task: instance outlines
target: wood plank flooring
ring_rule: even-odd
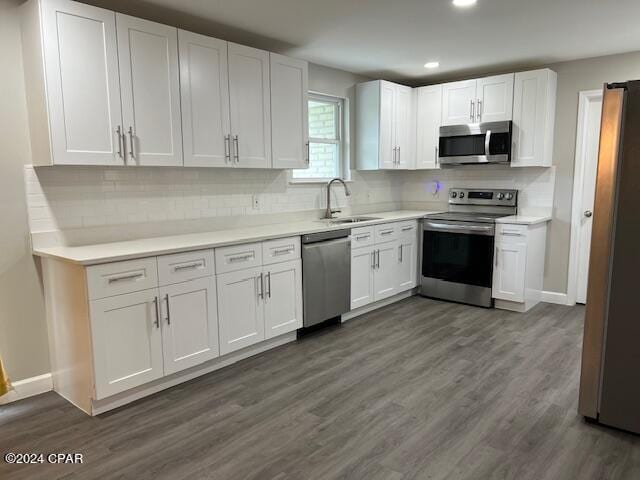
[[[576,411],[584,308],[541,304],[527,314],[482,309],[413,297],[256,357],[92,419],[53,393],[0,407],[0,452],[83,452],[83,465],[8,465],[0,461],[0,478],[5,479],[257,479],[365,479],[369,480],[450,479],[640,479],[640,437],[585,423]]]

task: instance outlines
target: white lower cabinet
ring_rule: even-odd
[[[219,356],[217,310],[215,284],[210,276],[160,288],[162,338],[165,375],[189,368]]]
[[[264,268],[265,288],[265,335],[267,339],[302,328],[302,264],[300,259],[268,266]]]
[[[497,243],[495,247],[495,259],[493,283],[493,296],[495,298],[517,302],[524,302],[525,269],[526,257],[527,251],[526,244],[520,243],[505,244]]]
[[[95,395],[98,400],[159,378],[163,376],[162,335],[160,325],[158,289],[150,289],[91,301],[90,305],[91,327],[95,381]]]
[[[398,222],[354,229],[352,231],[351,280],[351,306],[352,310],[389,297],[415,287],[417,283],[417,250],[418,246],[417,227],[417,221],[413,220],[408,222]],[[355,247],[361,240],[368,245]],[[368,239],[375,239],[375,242]]]
[[[223,355],[254,344],[265,339],[264,316],[264,285],[261,266],[254,268],[231,272],[217,276],[217,287],[219,298],[219,317],[220,351]]]

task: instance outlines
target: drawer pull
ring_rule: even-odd
[[[195,262],[193,263],[181,265],[177,265],[173,267],[175,272],[176,271],[185,270],[199,268],[201,268],[205,265],[201,262]]]
[[[503,231],[502,234],[502,235],[507,236],[523,236],[522,233],[518,232]]]
[[[365,234],[363,235],[356,235],[356,240],[359,240],[366,239],[370,238],[370,234]]]
[[[393,233],[393,230],[387,230],[385,231],[381,231],[380,234],[383,235],[387,235]]]
[[[402,231],[406,231],[413,230],[414,228],[414,226],[407,226],[402,228]]]
[[[115,277],[111,277],[107,280],[109,284],[127,280],[134,280],[140,278],[141,278],[145,275],[142,273],[135,273],[137,274],[132,274]]]
[[[275,249],[273,252],[274,255],[279,255],[291,253],[294,249],[294,247],[287,247],[289,248],[281,249]]]
[[[229,257],[229,262],[244,261],[248,259],[253,257],[255,255],[252,253],[248,253],[250,254],[240,255],[242,256]]]

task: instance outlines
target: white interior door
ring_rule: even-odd
[[[455,125],[472,123],[475,121],[476,103],[476,80],[469,80],[465,81],[444,84],[442,88],[442,125]]]
[[[395,90],[396,96],[394,117],[395,119],[395,135],[397,151],[396,152],[396,167],[406,169],[414,167],[412,142],[412,127],[415,127],[413,119],[413,88],[402,86],[396,86]]]
[[[118,132],[122,127],[115,14],[110,11],[76,2],[54,0],[42,3],[42,16],[46,69],[47,100],[49,109],[53,164],[66,164],[120,165],[124,163],[122,139]]]
[[[160,297],[162,308],[162,338],[165,375],[179,371],[199,364],[219,356],[217,310],[214,278],[209,276],[160,288]]]
[[[416,158],[416,169],[433,169],[438,167],[438,157],[439,129],[442,119],[442,85],[435,85],[433,86],[421,87],[417,89],[417,108],[416,143],[417,147]]]
[[[270,338],[302,328],[303,324],[302,301],[302,268],[301,259],[272,265],[265,267],[265,338]]]
[[[268,52],[232,43],[228,43],[231,127],[232,131],[233,159],[235,167],[246,168],[271,168],[271,135],[270,64]]]
[[[95,378],[96,398],[101,399],[151,381],[163,376],[163,361],[158,299],[158,291],[154,289],[142,291],[91,301],[91,325]]]
[[[227,42],[222,40],[181,30],[177,33],[179,40],[180,84],[183,140],[184,146],[184,166],[215,167],[231,166],[230,137],[229,88],[227,50]]]
[[[218,305],[220,346],[220,353],[223,355],[257,343],[265,339],[264,316],[264,285],[261,267],[248,269],[222,274],[217,276]]]
[[[308,168],[308,144],[309,140],[308,117],[308,62],[270,53],[272,140],[273,168]]]
[[[577,303],[586,303],[592,228],[592,215],[594,204],[598,160],[598,156],[602,102],[602,95],[588,96],[580,121],[583,128],[579,128],[578,155],[582,164],[582,194],[579,200],[580,223],[578,237],[578,258],[576,298]]]
[[[380,105],[379,120],[380,124],[379,129],[380,138],[379,143],[379,169],[391,169],[395,168],[395,133],[394,116],[396,96],[395,93],[395,85],[381,80],[380,85]]]
[[[514,80],[514,74],[501,75],[488,77],[477,80],[477,93],[478,99],[476,105],[476,122],[487,122],[512,120],[513,116]]]
[[[374,251],[374,246],[366,246],[352,249],[351,256],[351,308],[352,310],[370,303],[374,301],[373,269]]]
[[[172,27],[117,13],[116,16],[123,112],[123,120],[127,142],[127,163],[143,166],[174,166],[183,165],[179,77],[177,29]]]

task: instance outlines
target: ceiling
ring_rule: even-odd
[[[371,76],[405,81],[409,83],[466,76],[478,72],[498,71],[518,66],[533,66],[567,60],[640,50],[640,0],[479,0],[476,6],[465,9],[456,8],[447,0],[135,0],[87,0],[104,5],[120,3],[124,10],[141,15],[175,18],[209,34],[302,58],[317,63]],[[440,68],[428,72],[422,65],[430,60],[440,61]]]

